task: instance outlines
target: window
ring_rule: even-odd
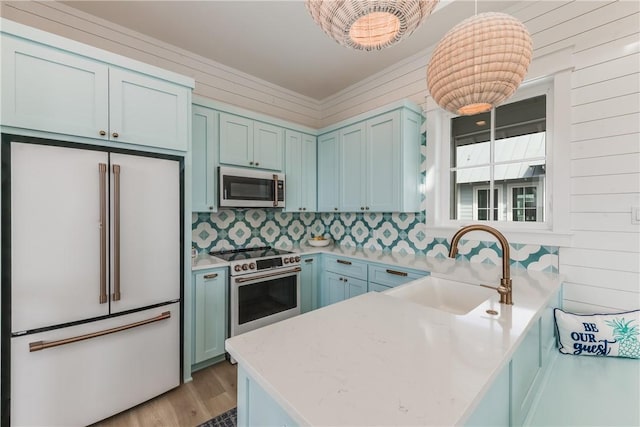
[[[546,163],[546,94],[500,106],[490,112],[474,115],[451,118],[451,142],[450,188],[453,193],[451,199],[456,201],[450,208],[450,220],[472,219],[467,213],[473,210],[473,220],[492,221],[544,221],[544,192],[537,189],[544,186]],[[509,200],[507,204],[501,197],[509,187]],[[469,195],[473,191],[473,207]],[[493,207],[491,216],[489,206]],[[511,211],[506,212],[509,204]]]
[[[568,47],[548,54],[542,59],[534,59],[528,78],[511,98],[490,112],[471,117],[457,117],[439,108],[428,99],[426,105],[426,179],[425,183],[426,223],[431,236],[449,238],[456,229],[473,221],[482,221],[496,227],[513,242],[563,246],[571,243],[570,220],[570,204],[571,120],[571,84],[573,47]],[[486,214],[486,219],[479,219]]]

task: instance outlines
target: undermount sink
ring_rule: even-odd
[[[426,306],[458,315],[467,314],[489,298],[497,294],[495,290],[463,282],[430,276],[419,281],[394,288],[385,292],[387,295],[410,301],[414,303]]]

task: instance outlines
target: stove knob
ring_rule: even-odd
[[[294,263],[295,261],[295,257],[290,257],[289,260],[290,263]]]
[[[256,264],[252,262],[249,265],[249,269],[252,270],[254,270],[256,268]]]
[[[244,271],[248,270],[248,265],[246,264],[242,264],[242,267],[241,267],[243,271]]]
[[[284,257],[283,259],[283,263],[286,264],[290,263],[289,262],[289,258]]]
[[[234,267],[234,271],[238,272],[241,271],[241,266],[239,265],[235,265]]]
[[[295,262],[300,262],[301,259],[300,256],[296,256],[295,258]]]

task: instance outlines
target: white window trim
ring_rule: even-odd
[[[570,135],[572,55],[573,47],[569,47],[534,59],[530,66],[527,79],[508,102],[513,102],[542,93],[539,87],[546,84],[548,89],[547,106],[547,140],[546,181],[549,186],[546,192],[545,223],[534,223],[481,221],[499,229],[510,242],[516,243],[558,246],[571,246],[569,189],[570,191]],[[427,213],[426,220],[428,234],[435,237],[451,237],[460,226],[468,225],[469,221],[449,220],[450,181],[449,176],[450,154],[450,122],[453,115],[439,108],[429,97],[427,103],[427,138],[426,155],[427,159],[426,202]],[[483,238],[493,239],[487,234],[483,234]]]

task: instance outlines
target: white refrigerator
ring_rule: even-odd
[[[180,157],[154,155],[39,139],[3,135],[2,140],[2,389],[3,425],[7,424],[6,408],[10,408],[10,425],[66,426],[90,424],[132,407],[179,385],[181,381],[181,298],[183,282],[183,163]]]

